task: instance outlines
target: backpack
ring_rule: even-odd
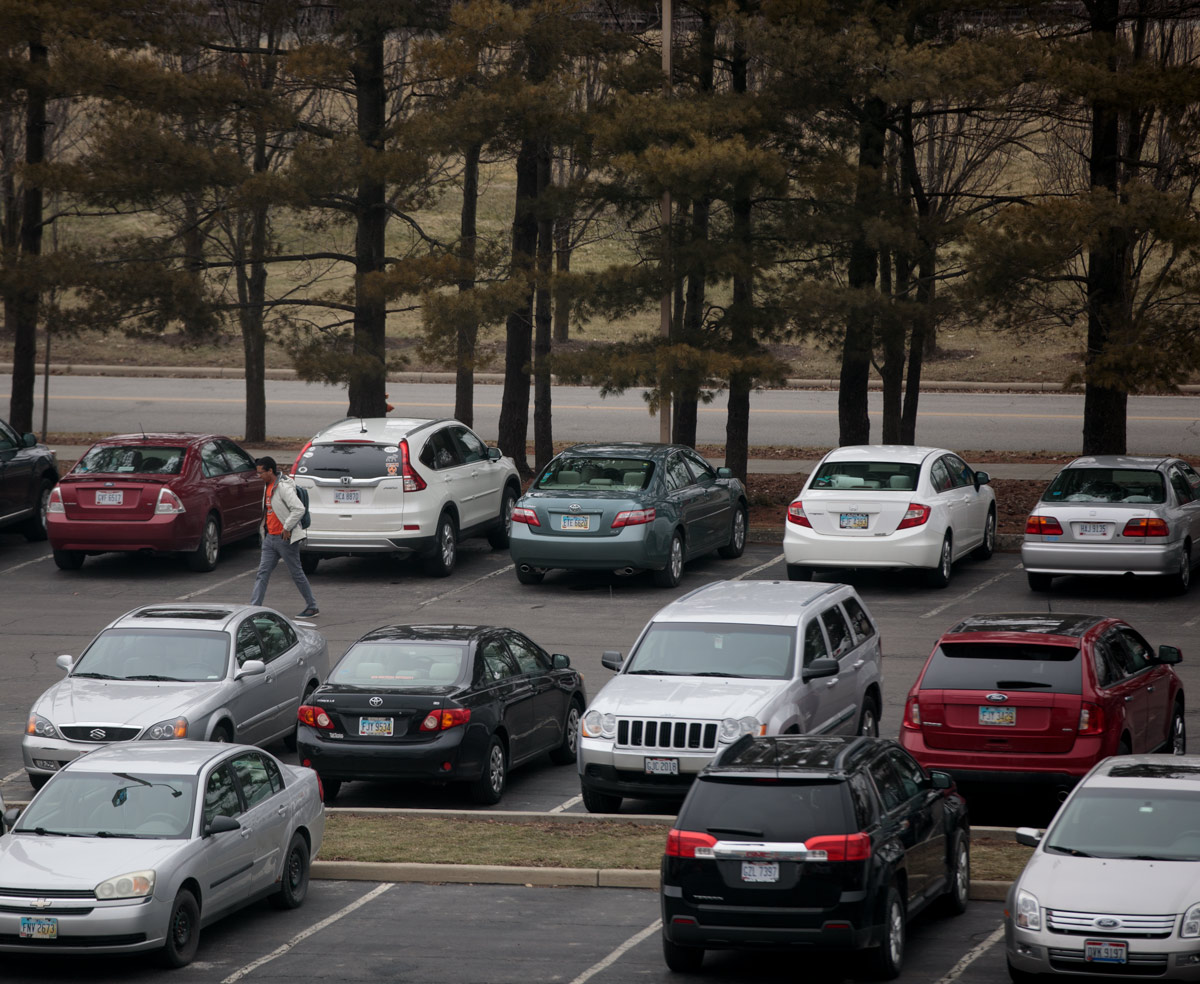
[[[309,528],[311,521],[311,516],[309,508],[309,495],[306,488],[296,485],[295,490],[300,500],[304,507],[304,513],[300,520],[299,525],[305,529]]]

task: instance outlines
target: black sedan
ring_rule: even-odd
[[[345,780],[465,782],[477,803],[494,804],[502,798],[509,769],[548,753],[556,764],[575,763],[580,717],[586,702],[583,679],[564,654],[549,654],[515,629],[484,626],[432,625],[389,625],[371,631],[354,643],[330,673],[328,679],[299,710],[298,745],[301,764],[316,769],[322,780],[326,802],[332,802]]]
[[[46,527],[46,511],[51,492],[59,478],[55,452],[40,444],[32,433],[20,435],[4,421],[0,421],[0,530],[7,532],[20,532],[28,541],[43,541],[47,538]]]

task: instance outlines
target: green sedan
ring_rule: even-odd
[[[650,569],[658,586],[673,587],[680,583],[684,562],[717,549],[722,557],[735,558],[743,553],[747,530],[747,500],[744,485],[726,468],[715,469],[691,448],[680,445],[616,443],[570,446],[547,465],[513,509],[510,548],[519,581],[537,585],[549,569],[610,570],[625,575]]]

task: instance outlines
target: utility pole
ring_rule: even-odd
[[[664,190],[661,203],[661,220],[663,240],[663,263],[664,283],[660,303],[660,333],[665,345],[669,343],[671,334],[672,283],[671,268],[671,196],[669,190]],[[664,76],[664,92],[669,94],[672,87],[672,42],[673,38],[672,17],[672,0],[662,0],[662,24],[661,31],[662,65]],[[670,384],[670,374],[664,362],[659,381],[660,398],[659,403],[660,443],[669,443],[671,436],[671,418],[672,402]]]

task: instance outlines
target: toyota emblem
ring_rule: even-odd
[[[986,699],[991,702],[998,703],[1007,701],[1008,697],[1005,693],[990,693],[986,695]]]
[[[106,733],[105,729],[99,728],[94,728],[89,732],[89,736],[94,740],[102,740],[106,737]]]
[[[581,510],[581,505],[577,503],[571,503],[568,508],[573,512],[577,512]]]
[[[369,699],[369,704],[373,707],[377,707],[381,706],[383,702],[383,698],[378,696],[374,696]]]

